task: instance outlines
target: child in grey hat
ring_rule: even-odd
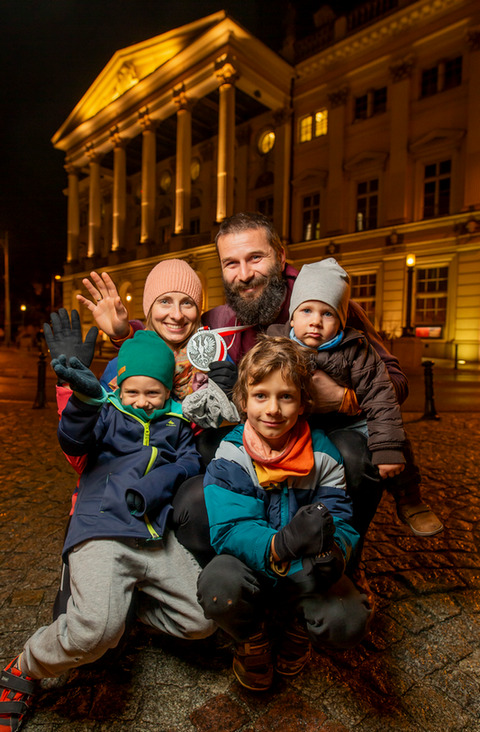
[[[426,532],[412,530],[419,535],[431,535],[443,529],[442,524],[421,500],[417,486],[410,481],[409,464],[413,462],[408,441],[405,435],[400,407],[386,367],[363,333],[345,326],[350,295],[350,277],[333,257],[302,267],[293,287],[289,312],[289,336],[300,345],[310,348],[314,354],[315,368],[323,370],[337,382],[345,387],[345,400],[352,400],[353,392],[358,404],[350,404],[348,411],[343,404],[341,414],[317,415],[320,425],[330,433],[333,429],[355,429],[366,437],[371,455],[374,475],[386,481],[386,485],[395,498],[401,519],[402,503],[410,510],[427,511],[437,522],[433,530]],[[363,535],[366,530],[371,516],[365,520],[366,525],[357,527]],[[354,504],[362,502],[362,496],[352,496]],[[397,477],[404,471],[406,464],[405,479]],[[358,407],[356,416],[346,416],[355,412]]]

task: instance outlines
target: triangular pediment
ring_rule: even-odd
[[[185,49],[197,38],[211,28],[224,20],[227,16],[226,11],[220,11],[201,19],[117,51],[81,99],[52,140],[54,144],[57,139],[87,120],[92,118],[108,106]]]

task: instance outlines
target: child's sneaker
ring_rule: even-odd
[[[32,700],[37,687],[35,681],[21,672],[16,665],[18,658],[17,656],[5,668],[1,673],[0,680],[0,732],[16,732],[22,725],[26,714],[31,706]]]
[[[301,672],[311,657],[311,645],[307,631],[298,621],[294,621],[294,623],[283,632],[278,651],[276,655],[275,668],[278,673],[285,676],[294,676]]]
[[[236,677],[242,686],[253,691],[265,691],[269,689],[273,681],[273,668],[271,654],[271,648],[269,640],[266,633],[263,625],[259,632],[242,642],[236,642],[234,651],[233,670]]]

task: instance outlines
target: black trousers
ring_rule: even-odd
[[[323,590],[316,579],[302,571],[291,577],[273,579],[252,570],[239,559],[229,555],[218,555],[213,558],[201,572],[198,582],[198,599],[206,617],[213,620],[237,641],[243,641],[255,634],[266,617],[281,630],[295,620],[300,620],[305,626],[314,647],[318,650],[326,647],[351,648],[360,642],[366,633],[371,612],[367,599],[345,575],[328,589]]]

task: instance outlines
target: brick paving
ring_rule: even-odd
[[[179,642],[133,626],[121,655],[75,671],[40,690],[34,713],[25,724],[24,730],[79,732],[127,731],[158,732],[279,732],[412,731],[480,730],[480,502],[478,456],[480,452],[480,413],[448,412],[438,421],[420,420],[420,413],[403,414],[424,478],[424,496],[445,523],[446,531],[430,539],[415,538],[396,518],[392,498],[384,496],[367,538],[365,552],[366,571],[377,600],[377,612],[369,635],[356,650],[316,655],[302,675],[289,681],[280,679],[268,693],[253,695],[232,679],[230,650],[220,634],[204,641]],[[40,625],[49,622],[60,571],[60,553],[74,478],[56,443],[57,416],[52,399],[44,409],[33,409],[29,403],[0,401],[0,459],[1,487],[0,522],[0,661],[3,665],[21,649],[23,641]]]

